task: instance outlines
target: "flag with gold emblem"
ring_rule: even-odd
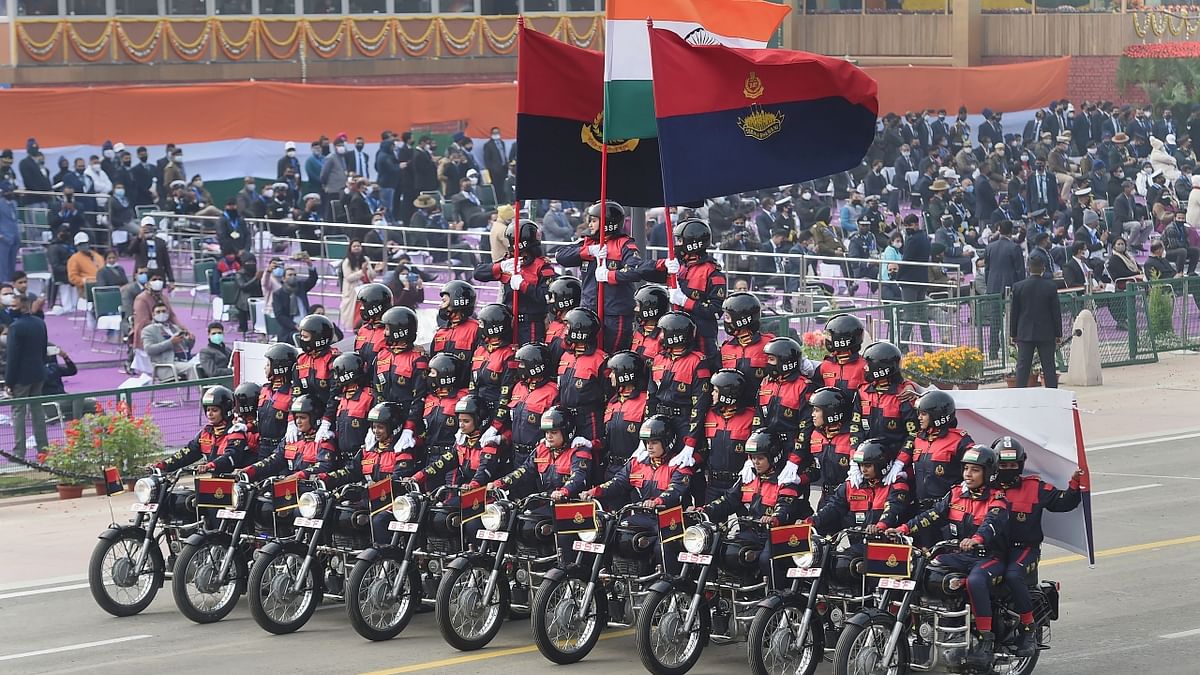
[[[392,487],[392,482],[391,477],[369,484],[367,488],[369,506],[372,517],[391,508],[393,496]]]
[[[460,504],[461,522],[465,524],[482,516],[485,508],[488,502],[487,491],[487,487],[479,487],[474,489],[463,492],[460,496]]]
[[[109,467],[104,469],[105,493],[107,496],[111,496],[123,493],[124,489],[119,470],[115,467]]]
[[[811,548],[811,524],[793,524],[770,528],[771,555],[773,559],[784,558],[809,552]]]
[[[866,571],[867,576],[883,578],[908,578],[911,573],[912,545],[895,544],[876,542],[867,542]]]
[[[665,544],[683,537],[684,529],[683,509],[680,505],[675,507],[658,512],[658,520],[661,542]]]
[[[209,508],[232,509],[234,505],[234,479],[220,478],[198,478],[196,482],[197,492],[197,505],[201,508]]]
[[[273,485],[273,504],[275,512],[286,512],[296,508],[298,504],[298,500],[300,492],[299,487],[299,479],[296,477],[292,477],[285,480],[276,481]]]
[[[595,502],[590,502],[567,503],[555,504],[554,509],[556,532],[560,534],[575,534],[586,531],[594,531],[598,528],[595,516]]]

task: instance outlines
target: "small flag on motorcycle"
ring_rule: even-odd
[[[784,558],[809,552],[811,548],[811,524],[794,524],[770,528],[771,555],[773,559]]]
[[[234,480],[221,478],[198,478],[196,482],[198,495],[197,506],[201,508],[213,508],[230,509],[234,507]]]
[[[273,504],[275,512],[285,512],[296,508],[298,504],[299,492],[299,480],[296,476],[288,479],[275,482],[273,485]]]
[[[867,576],[883,578],[908,578],[911,574],[912,545],[892,544],[873,542],[867,542],[866,571]]]
[[[683,509],[680,505],[672,508],[661,511],[658,515],[658,521],[660,533],[660,539],[663,544],[682,538],[684,531]]]
[[[376,515],[391,508],[393,495],[392,488],[392,479],[389,477],[368,485],[367,489],[370,511],[372,516]]]
[[[576,534],[580,532],[597,530],[597,525],[595,517],[595,502],[581,502],[577,503],[554,504],[555,524],[557,534]]]
[[[105,489],[105,495],[110,496],[120,494],[124,492],[123,484],[121,478],[118,468],[114,467],[109,467],[104,469]]]
[[[485,508],[488,502],[486,487],[480,487],[463,492],[460,496],[460,504],[461,522],[465,524],[482,516]]]

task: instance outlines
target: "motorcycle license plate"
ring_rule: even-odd
[[[712,561],[712,556],[705,554],[693,554],[685,551],[678,554],[678,562],[705,565],[709,565]]]
[[[907,591],[913,590],[916,584],[915,580],[907,579],[889,579],[885,578],[879,580],[878,587],[882,589],[887,589]]]
[[[821,572],[821,568],[798,568],[794,567],[787,570],[787,578],[815,578],[820,576]]]
[[[240,511],[224,509],[220,509],[217,513],[218,519],[244,520],[246,513],[245,511]]]
[[[313,519],[301,517],[296,517],[293,522],[295,526],[316,529],[321,529],[323,526],[323,519]]]
[[[482,529],[477,532],[477,538],[479,539],[497,541],[507,541],[510,533],[503,531],[494,531]]]
[[[605,552],[605,544],[591,543],[577,540],[572,543],[573,550],[599,554]]]
[[[135,503],[131,505],[131,511],[139,513],[153,513],[157,511],[158,507],[158,503],[148,503],[144,504],[140,503]]]
[[[418,523],[412,522],[401,522],[393,521],[389,523],[388,528],[391,531],[397,531],[409,533],[413,533],[417,531],[418,527]]]

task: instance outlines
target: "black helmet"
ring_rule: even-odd
[[[208,388],[201,397],[201,405],[202,409],[214,406],[220,408],[225,420],[228,421],[232,418],[235,402],[234,394],[227,387],[218,385]]]
[[[370,283],[360,287],[357,292],[357,299],[360,304],[360,316],[363,322],[378,320],[393,303],[392,291],[385,285],[381,283]]]
[[[336,389],[352,385],[365,386],[369,381],[366,362],[357,352],[348,352],[337,356],[332,362],[330,368],[333,384]]]
[[[540,419],[540,430],[544,432],[552,430],[557,430],[563,433],[565,442],[569,442],[574,433],[576,420],[574,414],[566,407],[555,405],[547,409],[542,415]]]
[[[810,399],[810,405],[814,408],[820,408],[825,415],[825,425],[837,425],[845,421],[849,407],[849,401],[844,391],[837,387],[822,387],[814,392]]]
[[[284,343],[277,342],[268,347],[265,354],[270,370],[270,376],[275,377],[279,376],[286,377],[291,375],[298,357],[298,351],[294,346]]]
[[[997,456],[997,462],[1018,462],[1018,469],[1004,469],[997,467],[998,480],[1003,485],[1014,485],[1024,471],[1027,454],[1023,446],[1018,440],[1010,436],[1003,436],[995,440],[991,447]]]
[[[403,306],[397,306],[389,309],[382,315],[381,322],[384,326],[386,342],[389,346],[395,346],[403,344],[414,345],[418,335],[418,318],[416,313],[410,308]]]
[[[455,405],[455,414],[467,414],[473,416],[476,424],[480,424],[485,416],[485,403],[480,397],[474,394],[467,394],[460,399]]]
[[[548,366],[550,359],[549,347],[543,343],[529,343],[520,347],[516,352],[514,357],[518,365],[519,378],[524,381],[543,379],[549,377]]]
[[[566,326],[566,332],[564,336],[564,343],[582,344],[589,348],[597,345],[597,340],[601,327],[601,323],[595,312],[586,308],[576,308],[569,311],[564,318]]]
[[[652,440],[661,441],[665,449],[671,449],[676,441],[676,435],[674,427],[667,415],[656,414],[646,419],[640,426],[639,437],[643,444]]]
[[[578,307],[581,303],[582,287],[580,280],[574,277],[565,275],[557,277],[550,282],[546,294],[547,304],[552,312],[565,312]]]
[[[316,353],[330,348],[334,341],[335,337],[334,325],[330,319],[323,315],[311,314],[302,319],[297,328],[296,341],[296,346],[306,353]],[[306,340],[300,335],[305,330],[313,335],[312,339]]]
[[[856,463],[873,465],[879,473],[879,478],[883,479],[883,475],[890,463],[884,439],[873,438],[862,441],[852,453],[851,461]]]
[[[609,356],[606,362],[606,367],[615,378],[617,386],[632,385],[639,390],[646,384],[646,363],[642,356],[630,350],[621,350]]]
[[[917,412],[927,412],[930,417],[930,428],[939,429],[957,426],[956,407],[953,398],[942,390],[932,390],[922,394],[917,403]]]
[[[235,404],[238,414],[247,418],[253,418],[257,411],[258,403],[261,391],[261,386],[257,383],[248,381],[240,384],[235,388],[234,393]]]
[[[698,219],[690,219],[681,223],[677,229],[679,243],[681,248],[680,255],[697,255],[702,257],[706,254],[711,242],[711,230],[706,222]]]
[[[385,401],[374,405],[367,414],[367,423],[380,423],[386,425],[392,438],[397,437],[400,433],[405,423],[405,413],[399,404]]]
[[[662,316],[658,323],[658,327],[661,331],[663,348],[671,348],[680,347],[687,348],[693,346],[696,330],[695,324],[687,313],[679,311],[672,311]]]
[[[438,296],[449,296],[449,306],[447,311],[459,312],[464,317],[470,316],[474,313],[476,302],[476,293],[474,288],[467,282],[460,280],[453,280],[444,285]]]
[[[722,303],[724,330],[731,336],[742,330],[748,330],[752,332],[759,332],[761,327],[761,304],[757,297],[747,292],[739,292],[729,295]]]
[[[962,463],[964,466],[969,465],[978,465],[983,469],[985,485],[994,483],[997,477],[998,462],[996,452],[987,446],[981,445],[974,445],[963,452]]]
[[[864,330],[861,320],[855,316],[847,314],[839,314],[829,319],[825,328],[825,347],[828,352],[842,351],[857,352],[861,349]]]
[[[311,424],[315,425],[320,417],[324,416],[325,406],[320,399],[310,395],[302,395],[292,399],[290,411],[293,415],[300,414],[305,414],[309,415]]]
[[[617,234],[621,233],[625,219],[625,209],[615,201],[607,200],[604,205],[603,225],[605,234]],[[601,219],[601,203],[597,202],[589,207],[587,214],[589,218]]]
[[[901,376],[901,370],[902,354],[896,346],[887,341],[879,341],[868,345],[861,355],[865,358],[866,376],[867,381],[899,380]]]
[[[499,338],[504,345],[512,343],[513,317],[512,312],[505,304],[491,303],[481,309],[477,317],[479,321],[481,330],[484,338]]]
[[[786,377],[799,370],[802,360],[803,353],[799,344],[791,338],[782,336],[772,339],[764,348],[764,352],[768,357],[775,356],[779,362],[775,365],[771,365],[768,360],[767,370],[768,374],[779,377]]]
[[[637,321],[648,322],[656,321],[672,309],[669,294],[665,288],[655,285],[645,285],[634,294],[634,314]]]
[[[432,357],[429,361],[429,368],[427,377],[433,384],[433,388],[443,388],[454,390],[459,388],[462,374],[462,363],[460,358],[453,354],[445,352],[440,352]]]
[[[711,386],[716,393],[716,406],[737,406],[742,402],[746,387],[746,377],[740,370],[725,367],[714,374],[710,380]]]
[[[535,257],[541,255],[542,247],[539,229],[535,222],[527,219],[519,220],[520,234],[520,250],[522,257]],[[510,223],[505,230],[505,238],[510,256],[514,253],[514,237],[516,224]]]
[[[745,444],[747,457],[757,454],[767,455],[773,467],[778,465],[784,454],[784,445],[778,437],[765,428],[760,428],[751,432]]]

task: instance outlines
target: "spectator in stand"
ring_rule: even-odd
[[[128,278],[124,269],[120,266],[117,253],[114,249],[110,249],[105,255],[105,266],[99,270],[96,277],[96,285],[99,287],[107,287],[111,286],[122,287],[128,283]]]
[[[1186,213],[1185,222],[1194,227],[1200,227],[1200,175],[1194,175],[1191,180],[1191,189],[1187,196],[1186,205]]]
[[[387,130],[381,133],[381,145],[375,156],[374,164],[377,180],[380,187],[380,197],[388,220],[393,223],[395,219],[396,196],[400,186],[400,169],[394,132]]]
[[[286,173],[287,169],[291,168],[295,175],[299,176],[301,172],[301,168],[297,156],[295,143],[292,141],[286,141],[284,149],[284,156],[277,161],[276,180],[283,180]]]
[[[549,204],[549,209],[543,217],[541,232],[544,241],[559,241],[563,242],[572,241],[575,237],[575,229],[566,213],[560,200],[551,200]]]
[[[347,184],[348,174],[346,160],[346,142],[347,138],[345,134],[339,134],[334,141],[334,153],[324,159],[320,173],[321,188],[324,194],[325,212],[331,216],[331,220],[335,222],[343,222],[344,214],[335,213],[331,210],[333,201],[342,201]]]
[[[167,243],[156,236],[157,224],[152,216],[147,215],[140,220],[140,232],[130,243],[129,249],[134,259],[134,265],[138,268],[144,267],[150,271],[156,271],[161,273],[164,279],[169,285],[174,286],[174,277]]]
[[[1186,214],[1180,210],[1174,213],[1174,220],[1164,229],[1161,240],[1166,250],[1166,258],[1172,262],[1177,270],[1184,271],[1186,265],[1186,275],[1196,275],[1198,263],[1200,259],[1200,249],[1190,246],[1191,234],[1192,229],[1186,220]]]
[[[122,321],[121,336],[123,340],[128,339],[133,321],[135,300],[145,289],[148,279],[148,271],[144,268],[135,268],[132,280],[121,287],[121,304],[123,320]]]
[[[222,322],[210,322],[207,328],[207,342],[198,355],[197,372],[201,378],[224,377],[233,375],[233,370],[230,366],[231,351],[225,343],[224,328]]]
[[[19,316],[17,308],[17,296],[14,286],[9,282],[0,282],[0,324],[8,326]]]
[[[484,165],[489,174],[490,182],[495,189],[497,201],[501,203],[507,203],[511,200],[506,190],[505,183],[507,177],[510,158],[510,153],[498,127],[492,127],[489,140],[484,144]]]
[[[167,287],[161,271],[151,270],[148,274],[148,280],[142,292],[135,297],[133,307],[133,319],[131,329],[134,349],[142,349],[142,330],[153,321],[154,308],[159,305],[165,306],[170,314],[169,319],[171,323],[175,324],[179,323],[173,311],[166,291]]]
[[[223,247],[221,251],[222,256],[217,262],[215,273],[211,275],[209,282],[210,290],[214,297],[219,297],[221,282],[225,279],[233,279],[241,267],[241,261],[236,250]]]
[[[17,259],[20,246],[20,229],[15,198],[15,185],[7,180],[1,180],[0,185],[0,281],[11,281],[17,266]]]
[[[373,263],[364,250],[363,241],[354,238],[349,244],[347,257],[342,260],[339,266],[339,276],[341,280],[341,296],[339,308],[339,316],[341,327],[352,332],[356,327],[357,314],[355,310],[358,288],[372,282],[382,275],[383,267],[381,263]]]
[[[247,333],[250,316],[250,298],[263,298],[262,285],[262,272],[258,270],[256,257],[251,253],[243,253],[241,260],[241,265],[234,278],[237,285],[237,293],[232,313],[237,318],[239,330],[243,333]]]
[[[97,195],[110,195],[114,187],[111,179],[102,167],[100,157],[96,155],[91,155],[84,173],[91,187],[90,192]],[[108,198],[100,196],[94,199],[94,211],[107,211]]]
[[[286,270],[282,259],[275,257],[269,261],[267,270],[261,277],[262,297],[267,299],[265,306],[265,313],[269,316],[274,316],[273,304],[270,299],[273,298],[275,291],[279,290],[282,286]]]
[[[226,200],[225,207],[221,220],[216,223],[216,234],[219,246],[223,249],[233,250],[240,254],[250,250],[252,236],[250,228],[239,211],[236,198],[232,197]]]
[[[92,249],[90,239],[86,233],[80,231],[73,239],[76,251],[67,261],[67,269],[68,281],[77,291],[81,297],[85,297],[85,287],[88,282],[94,283],[100,270],[105,266],[104,258]]]
[[[75,251],[70,232],[64,229],[54,234],[54,238],[47,247],[47,258],[52,274],[52,283],[48,292],[48,303],[53,308],[51,313],[60,314],[66,308],[74,308],[76,299],[74,289],[69,282],[67,268],[67,263],[70,257]],[[55,308],[55,301],[61,299],[62,308]]]
[[[296,333],[298,322],[312,311],[307,298],[307,290],[300,284],[295,268],[287,268],[284,274],[282,286],[273,293],[271,302],[275,319],[279,328],[276,336],[278,341],[292,344]],[[310,274],[314,280],[316,275],[314,268]]]
[[[7,181],[11,183],[15,186],[18,182],[16,171],[13,168],[14,156],[11,149],[7,148],[0,150],[0,181]]]
[[[49,172],[45,165],[45,157],[40,151],[36,139],[29,138],[26,145],[26,157],[19,162],[18,167],[24,189],[28,193],[35,193],[25,195],[22,200],[24,206],[34,208],[49,208],[50,198],[48,194],[52,189]]]
[[[156,194],[158,184],[154,165],[149,162],[148,148],[141,146],[136,149],[137,157],[137,164],[130,169],[133,185],[129,186],[132,190],[133,203],[135,207],[153,205],[157,199]]]
[[[161,301],[154,304],[152,317],[153,321],[141,330],[141,340],[143,347],[153,366],[170,365],[174,368],[175,376],[179,379],[194,366],[190,354],[195,345],[195,338],[186,328],[172,320],[173,314],[168,306]]]
[[[64,190],[64,201],[61,207],[50,216],[49,223],[50,230],[56,233],[62,230],[67,231],[72,237],[83,229],[86,223],[83,214],[73,200],[73,191]]]
[[[40,318],[44,318],[44,312],[45,300],[36,294],[29,291],[29,278],[24,270],[14,272],[12,282],[17,295],[26,298],[30,304],[30,312]]]
[[[78,368],[71,358],[55,344],[51,343],[47,348],[45,359],[46,378],[43,385],[42,396],[65,396],[66,392],[63,378],[73,376],[78,373]],[[79,419],[85,414],[99,413],[100,407],[98,402],[93,398],[73,399],[71,407],[62,407],[62,414],[67,419]],[[61,356],[62,364],[58,363]]]
[[[265,217],[266,207],[265,203],[256,190],[257,186],[254,177],[246,176],[243,180],[243,188],[237,192],[234,197],[239,215],[244,219]]]
[[[367,225],[371,223],[373,212],[367,201],[365,190],[368,181],[360,176],[350,180],[348,194],[341,199],[346,213],[346,222],[352,224]]]
[[[1060,304],[1055,283],[1044,276],[1044,262],[1042,258],[1031,258],[1029,262],[1029,276],[1013,285],[1009,321],[1009,341],[1017,347],[1016,373],[1017,387],[1027,387],[1034,351],[1039,356],[1046,388],[1057,388],[1057,371],[1054,358],[1056,342],[1062,337],[1062,320]]]
[[[30,313],[30,305],[26,298],[17,298],[17,317],[9,328],[7,336],[6,351],[5,385],[10,396],[17,399],[42,395],[46,374],[43,357],[47,353],[48,341],[46,325],[42,319]],[[27,448],[25,418],[27,405],[15,405],[11,409],[14,438],[12,448],[19,457]],[[43,409],[40,405],[32,406],[35,445],[34,450],[48,447]]]
[[[310,155],[304,162],[305,190],[307,192],[320,194],[322,191],[322,186],[321,175],[325,157],[324,149],[320,140],[310,143]]]
[[[394,304],[407,307],[415,311],[418,305],[424,301],[424,290],[423,281],[435,279],[432,274],[422,271],[411,264],[411,260],[408,255],[403,254],[396,257],[395,271],[385,274],[384,282],[393,290]]]
[[[910,214],[903,219],[905,234],[902,255],[902,261],[895,279],[900,282],[902,300],[907,303],[919,302],[925,299],[929,283],[928,267],[921,264],[902,264],[906,263],[929,263],[931,244],[928,234],[916,214]],[[902,313],[904,324],[901,329],[901,349],[907,351],[913,325],[919,325],[925,343],[929,344],[931,340],[930,327],[926,320],[926,309],[924,305],[910,307]]]
[[[115,247],[124,242],[128,249],[128,242],[138,234],[140,227],[135,221],[136,217],[135,204],[130,200],[125,183],[121,182],[115,182],[112,192],[112,198],[107,200],[107,208],[109,223],[109,240]],[[125,241],[121,243],[115,233],[124,232]]]

